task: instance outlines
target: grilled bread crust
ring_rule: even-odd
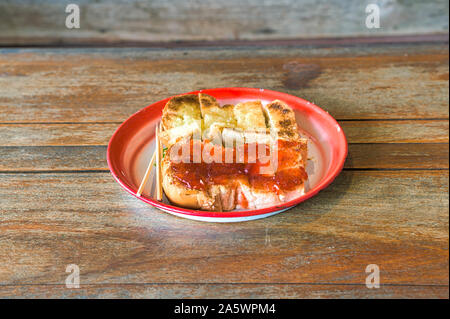
[[[264,112],[267,119],[271,131],[276,133],[276,136],[278,140],[298,142],[295,150],[298,158],[292,158],[291,161],[293,167],[301,166],[306,167],[307,157],[307,139],[300,137],[294,111],[284,102],[279,100],[275,100],[264,107]],[[289,167],[285,167],[287,170]]]
[[[295,141],[299,139],[298,126],[295,118],[295,114],[291,108],[287,104],[279,100],[275,100],[265,106],[264,109],[265,116],[267,117],[268,121],[269,128],[277,134],[278,139]]]
[[[201,134],[202,128],[202,121],[199,100],[197,94],[188,94],[186,95],[181,95],[171,98],[164,107],[161,121],[162,131],[160,136],[163,143],[167,146],[173,145],[179,138],[195,134]]]

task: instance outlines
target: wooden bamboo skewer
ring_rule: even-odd
[[[162,156],[161,147],[161,143],[159,137],[160,128],[160,124],[158,124],[155,131],[156,141],[156,192],[157,190],[156,199],[159,201],[163,200],[162,199],[162,192],[161,173],[161,154]]]
[[[156,198],[158,201],[162,201],[162,194],[161,169],[162,151],[161,147],[162,147],[159,136],[161,130],[160,123],[158,123],[155,129],[155,150],[150,161],[140,185],[138,191],[136,192],[136,196],[139,197],[142,195],[142,192],[149,178],[153,176],[151,174],[153,166],[156,160]],[[150,196],[152,196],[151,185],[150,186]]]
[[[136,196],[140,197],[142,194],[142,192],[148,180],[151,175],[152,169],[155,162],[156,156],[156,150],[153,154],[151,159],[149,163],[146,171],[142,181],[136,194]],[[151,195],[151,190],[150,193]]]
[[[136,196],[139,197],[141,196],[144,188],[147,183],[148,179],[152,180],[152,171],[158,152],[157,152],[160,147],[161,143],[160,142],[158,143],[159,139],[158,128],[160,131],[159,123],[158,123],[155,130],[155,149],[152,156],[145,173],[137,192],[136,191]],[[152,184],[154,183],[151,183],[149,193],[151,197],[152,195]]]

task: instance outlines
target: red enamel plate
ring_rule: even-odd
[[[233,104],[250,100],[261,100],[264,105],[276,99],[284,101],[295,111],[298,125],[301,129],[301,135],[308,137],[308,158],[307,170],[309,178],[305,186],[305,194],[283,204],[256,210],[236,210],[228,212],[212,212],[182,208],[172,205],[165,197],[162,203],[147,195],[151,182],[149,181],[141,197],[137,198],[151,205],[169,213],[182,217],[204,221],[221,222],[235,222],[262,218],[282,212],[313,196],[329,185],[342,170],[347,154],[347,144],[345,136],[339,124],[326,112],[317,106],[303,99],[283,93],[269,90],[250,88],[217,88],[186,93],[185,94],[202,92],[214,96],[220,104]],[[170,97],[150,105],[134,114],[120,125],[110,140],[107,151],[107,159],[109,168],[114,178],[126,191],[135,196],[145,172],[154,149],[155,127],[161,117],[162,111]]]

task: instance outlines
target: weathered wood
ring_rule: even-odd
[[[418,120],[414,121],[402,120],[397,121],[340,121],[339,123],[343,129],[349,143],[449,143],[449,120],[443,120],[424,121]],[[0,130],[1,133],[1,125]]]
[[[49,123],[41,124],[16,124],[0,124],[0,146],[62,146],[107,145],[110,138],[120,123],[89,123],[67,124]],[[449,143],[449,124],[448,120],[440,120],[426,121],[416,120],[410,121],[407,120],[403,121],[339,121],[342,127],[349,143]]]
[[[294,299],[305,298],[391,298],[412,298],[431,299],[440,298],[444,299],[449,297],[449,286],[397,286],[381,285],[379,289],[369,289],[362,285],[329,285],[287,284],[140,284],[115,285],[111,284],[93,285],[85,285],[81,284],[79,289],[69,289],[62,285],[34,285],[30,286],[22,285],[4,286],[0,288],[0,297],[17,298],[148,298],[153,299],[164,298],[173,298],[188,299],[192,298],[215,299],[226,299],[243,298],[247,299],[260,298]]]
[[[448,217],[448,47],[440,44],[428,45],[402,45],[311,49],[303,48],[268,48],[155,50],[139,49],[0,50],[0,297],[224,297],[296,297],[431,297],[448,298]],[[287,92],[315,102],[339,120],[349,140],[349,156],[344,170],[332,184],[315,197],[280,215],[247,223],[229,224],[207,224],[174,217],[148,206],[122,190],[109,173],[106,166],[106,144],[115,128],[132,113],[152,102],[180,92],[219,86],[252,86]],[[66,266],[72,262],[80,266],[82,288],[76,291],[65,288]],[[365,267],[372,263],[379,264],[382,288],[370,290],[365,287]]]
[[[99,145],[107,145],[113,133],[121,123],[116,123],[96,123],[64,124],[51,123],[41,124],[0,124],[0,146],[76,146]],[[439,128],[436,128],[431,134],[439,134]],[[428,134],[426,136],[432,137]]]
[[[142,1],[138,0],[120,1],[78,1],[81,13],[80,29],[69,29],[65,27],[65,20],[68,15],[65,11],[67,1],[42,0],[37,3],[31,0],[9,1],[0,3],[0,44],[30,44],[95,42],[110,43],[125,41],[145,42],[152,41],[238,39],[262,39],[351,36],[362,35],[375,36],[390,34],[415,34],[448,32],[448,2],[444,0],[396,2],[376,2],[380,8],[381,20],[379,29],[370,29],[365,26],[366,16],[365,9],[368,3],[355,0],[327,1],[319,4],[313,0],[293,0],[285,1],[267,0],[263,2],[257,0],[243,1],[236,0],[222,1]]]
[[[236,50],[193,50],[184,55],[177,51],[167,51],[118,49],[49,51],[37,50],[25,51],[3,50],[0,59],[0,123],[30,122],[121,122],[136,111],[151,103],[175,94],[203,88],[239,86],[257,87],[282,91],[299,96],[316,103],[338,119],[381,119],[392,118],[413,119],[448,118],[448,46],[436,45],[426,50],[415,44],[391,51],[387,48],[381,53],[378,48],[343,50],[336,53],[332,50],[306,51],[294,51],[286,49],[270,50],[266,53],[248,49]]]
[[[106,159],[106,146],[68,146],[16,147],[11,147],[0,147],[0,171],[29,171],[52,170],[60,171],[71,170],[108,170]]]
[[[365,267],[371,263],[379,264],[382,284],[448,285],[448,171],[402,171],[374,172],[344,171],[330,186],[315,197],[280,215],[251,222],[231,224],[209,224],[177,218],[152,208],[123,191],[108,173],[48,174],[2,174],[0,186],[1,217],[0,224],[0,282],[5,285],[42,284],[65,284],[65,266],[74,262],[80,266],[81,284],[158,283],[350,283],[363,285],[365,281]]]
[[[349,147],[348,157],[344,168],[370,169],[374,168],[379,169],[403,169],[407,168],[412,169],[449,169],[449,144],[351,144]]]
[[[106,155],[106,146],[27,146],[21,147],[9,146],[0,148],[0,171],[5,172],[53,170],[57,171],[74,170],[107,170]],[[344,168],[365,169],[369,168],[386,169],[449,169],[449,159],[448,144],[350,144],[348,157]]]

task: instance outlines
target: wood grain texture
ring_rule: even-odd
[[[61,124],[56,123],[32,124],[0,124],[0,146],[84,146],[107,145],[113,133],[121,123],[83,123]],[[434,133],[438,134],[435,129]]]
[[[449,144],[351,144],[349,150],[345,168],[369,169],[449,169]]]
[[[382,121],[341,121],[339,122],[346,136],[349,143],[449,143],[449,120],[440,120],[424,121],[418,120],[414,121],[404,120]]]
[[[381,29],[369,29],[365,26],[367,2],[355,0],[327,1],[301,0],[289,0],[285,1],[267,0],[263,2],[256,0],[241,1],[237,0],[219,1],[172,1],[156,0],[150,1],[136,0],[120,1],[102,0],[93,2],[84,0],[77,1],[81,14],[80,29],[69,29],[65,27],[67,1],[43,0],[37,2],[30,0],[2,1],[0,5],[0,44],[41,44],[52,43],[56,44],[92,42],[103,43],[119,43],[123,41],[148,42],[157,41],[243,39],[264,39],[350,36],[367,35],[442,33],[448,32],[448,2],[444,0],[395,2],[378,2],[381,14]]]
[[[0,124],[0,146],[88,146],[107,145],[110,138],[120,123],[77,123],[61,124],[57,123],[21,124]],[[449,143],[449,124],[448,120],[442,120],[424,121],[418,120],[406,121],[384,121],[340,121],[339,123],[343,129],[349,143]]]
[[[68,146],[16,147],[0,147],[0,171],[29,171],[52,170],[56,171],[77,170],[108,170],[106,159],[106,146]]]
[[[65,266],[71,263],[79,264],[82,284],[203,283],[315,283],[364,284],[365,267],[374,262],[381,268],[381,282],[387,284],[448,285],[448,171],[436,171],[366,172],[344,171],[331,185],[317,196],[286,212],[273,217],[246,223],[222,224],[203,223],[174,217],[146,205],[122,190],[108,173],[46,174],[2,174],[0,188],[1,215],[0,230],[0,282],[4,285],[39,284],[65,284]]]
[[[3,50],[0,56],[0,123],[65,122],[121,122],[141,108],[168,96],[203,88],[236,86],[257,87],[281,91],[296,95],[315,103],[326,110],[337,119],[383,119],[390,118],[413,119],[448,118],[448,47],[439,44],[425,48],[415,45],[407,45],[392,50],[387,47],[381,53],[378,49],[320,50],[302,51],[283,49],[257,53],[252,49],[232,50],[193,50],[184,55],[177,51],[140,50],[122,49],[45,51],[41,50]]]
[[[98,170],[108,170],[106,159],[106,146],[25,146],[21,147],[13,146],[0,147],[0,172],[34,171],[51,170],[57,171]],[[449,169],[449,144],[350,144],[348,157],[344,168],[359,169]]]
[[[335,298],[448,298],[449,191],[448,168],[448,47],[441,44],[380,45],[365,47],[322,48],[260,48],[132,49],[0,50],[0,297],[100,297],[172,298],[191,297],[228,298],[234,297]],[[134,112],[153,102],[171,95],[196,89],[221,86],[251,86],[287,92],[314,102],[338,118],[349,141],[349,154],[344,170],[330,186],[311,199],[282,214],[253,222],[230,224],[209,224],[177,218],[150,207],[122,190],[107,171],[106,144],[116,127]],[[365,267],[372,262],[380,266],[381,289],[371,291],[365,287]],[[81,289],[65,289],[66,265],[79,264],[81,272]]]
[[[444,299],[449,297],[448,287],[442,286],[399,286],[381,285],[379,289],[368,289],[362,285],[319,285],[297,284],[144,284],[140,285],[132,284],[122,284],[82,285],[77,289],[69,289],[62,285],[34,285],[30,286],[22,285],[4,286],[0,288],[0,298],[105,298],[134,298],[167,299],[173,298],[188,299],[192,298],[213,299],[229,299],[242,298],[246,299],[261,298],[293,299],[306,298],[353,298],[390,298],[397,299],[401,298]]]

